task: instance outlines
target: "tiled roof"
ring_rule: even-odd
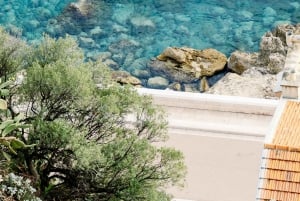
[[[265,144],[266,149],[267,148],[275,148],[276,145],[276,149],[287,150],[296,151],[300,151],[300,134],[299,136],[300,130],[300,102],[291,101],[287,101],[285,105],[285,108],[281,115],[280,121],[278,123],[275,135],[274,134],[273,140],[271,144]]]
[[[275,115],[279,115],[275,124],[272,125],[276,128],[272,128],[270,133],[267,134],[267,138],[262,156],[262,164],[260,172],[259,185],[258,192],[256,200],[265,201],[300,201],[300,103],[293,101],[284,101],[284,108]]]

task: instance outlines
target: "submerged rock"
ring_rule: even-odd
[[[147,70],[138,69],[134,69],[132,72],[132,76],[133,75],[141,79],[147,79],[151,76],[149,71]]]
[[[93,5],[91,1],[89,0],[78,0],[78,1],[74,3],[70,3],[69,5],[69,9],[72,10],[74,11],[72,12],[77,12],[79,15],[86,16],[90,14],[92,9],[93,9]]]
[[[91,38],[87,37],[79,37],[79,42],[82,47],[87,48],[91,48],[95,45],[95,41]]]
[[[169,83],[170,82],[166,79],[162,77],[158,76],[154,77],[153,77],[149,79],[148,78],[148,82],[147,84],[149,88],[162,89],[164,89],[168,87]]]
[[[109,51],[114,54],[117,53],[119,53],[124,54],[128,52],[132,52],[136,50],[140,45],[137,41],[127,39],[123,39],[118,41],[117,41],[111,44],[108,48]]]
[[[134,16],[136,17],[132,17],[129,21],[133,28],[133,31],[137,34],[153,32],[155,30],[155,26],[154,22],[150,19],[145,17],[146,16]]]
[[[120,66],[119,65],[118,63],[111,59],[105,59],[107,60],[103,61],[104,64],[112,69],[117,70],[118,70]]]
[[[197,50],[190,48],[182,47],[184,48],[169,47],[161,54],[155,59],[149,62],[148,66],[153,74],[160,75],[164,75],[170,80],[178,82],[189,83],[198,80],[203,76],[212,76],[216,72],[221,70],[225,67],[227,60],[226,56],[220,52],[213,49]]]
[[[104,30],[99,27],[101,26],[98,26],[94,27],[94,28],[90,30],[90,35],[93,37],[100,37],[104,35],[105,34]]]

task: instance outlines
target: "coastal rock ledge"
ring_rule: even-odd
[[[163,52],[163,53],[156,57],[156,59],[151,60],[148,64],[149,69],[151,70],[152,74],[161,76],[162,74],[168,79],[174,82],[186,83],[190,83],[198,80],[206,76],[211,76],[217,72],[223,70],[226,64],[227,60],[226,56],[222,53],[214,49],[195,50],[195,49],[184,47],[167,47]]]

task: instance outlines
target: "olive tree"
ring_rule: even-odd
[[[14,164],[10,170],[26,175],[33,180],[40,196],[45,200],[59,200],[140,201],[170,200],[170,196],[164,191],[167,186],[181,184],[185,174],[185,167],[182,153],[174,149],[156,144],[167,139],[166,127],[167,123],[164,112],[158,107],[153,104],[150,97],[138,95],[134,89],[128,86],[119,86],[111,81],[109,70],[100,62],[84,61],[83,52],[72,37],[53,39],[46,36],[39,45],[29,47],[23,62],[26,69],[25,78],[21,85],[16,87],[10,98],[16,102],[9,102],[12,108],[11,112],[20,111],[26,113],[22,121],[32,126],[18,136],[28,145],[35,144],[29,149],[15,150],[19,153],[11,158]]]

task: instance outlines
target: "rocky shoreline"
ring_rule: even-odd
[[[298,2],[280,3],[280,10],[275,6],[267,4],[259,10],[252,10],[247,3],[241,5],[236,2],[199,3],[199,9],[193,10],[193,7],[198,5],[177,0],[167,0],[165,4],[155,1],[136,4],[131,1],[122,1],[122,3],[91,0],[64,1],[66,4],[53,0],[52,4],[35,1],[33,11],[37,11],[44,15],[24,19],[23,26],[24,30],[39,29],[38,34],[44,30],[46,34],[57,38],[69,34],[77,40],[81,48],[85,50],[87,60],[99,60],[109,67],[114,71],[112,76],[118,83],[150,88],[170,90],[256,97],[261,98],[277,98],[273,90],[276,82],[276,75],[283,68],[287,51],[285,36],[287,31],[299,29],[299,25],[290,25],[297,16],[300,6]],[[25,33],[15,27],[11,25],[5,28],[12,34],[19,37],[25,36],[29,43],[38,42],[38,37],[32,34],[38,31]],[[239,51],[246,47],[258,46],[258,36],[264,33],[265,28],[275,24],[284,24],[286,21],[288,24],[278,26],[272,31],[265,33],[261,39],[259,50],[251,53]],[[14,16],[15,22],[18,16],[14,12],[18,5],[7,5],[4,10]],[[258,14],[262,24],[255,24],[258,19],[252,18]],[[54,4],[61,8],[60,12],[57,16]],[[211,17],[211,19],[202,19],[198,13]],[[234,45],[226,40],[239,41]],[[207,47],[216,47],[216,49],[204,49]],[[285,10],[283,15],[279,15],[281,10]],[[230,47],[225,52],[223,47]],[[204,47],[198,50],[194,47]],[[253,39],[251,34],[256,34]]]
[[[261,40],[258,52],[249,53],[237,50],[232,52],[228,59],[223,53],[213,49],[206,49],[198,50],[187,47],[168,47],[158,56],[149,60],[146,58],[134,59],[133,52],[138,52],[140,48],[139,43],[133,40],[127,39],[122,40],[108,47],[109,52],[102,52],[96,55],[90,55],[89,59],[98,59],[114,70],[113,77],[119,83],[158,89],[167,89],[179,91],[200,92],[215,94],[232,95],[262,98],[277,98],[274,90],[277,80],[276,75],[283,69],[287,52],[286,33],[290,31],[297,31],[300,25],[293,25],[286,24],[278,26],[273,30],[264,34]],[[136,16],[125,22],[140,34],[151,32],[155,29],[155,23],[149,19],[141,16]],[[89,1],[82,0],[75,4],[71,4],[71,6],[67,13],[85,18],[91,13]],[[93,41],[89,38],[83,36],[79,38],[81,46],[88,46],[95,45]],[[90,31],[95,35],[104,34],[100,27],[96,27]],[[120,69],[120,63],[127,67],[126,72]],[[121,35],[124,30],[122,27],[116,27]],[[129,53],[124,56],[124,52]]]
[[[300,24],[296,25],[285,24],[277,26],[273,31],[266,33],[261,39],[259,52],[250,53],[239,51],[234,51],[228,59],[220,52],[214,49],[197,50],[185,47],[168,47],[159,55],[147,63],[147,67],[151,73],[148,78],[145,87],[161,89],[169,89],[178,91],[197,92],[201,92],[213,94],[241,96],[261,98],[269,98],[274,99],[278,98],[274,90],[277,80],[277,75],[284,67],[287,51],[286,34],[291,31],[295,33],[300,32]],[[207,81],[215,78],[215,82]],[[220,72],[224,73],[220,76]]]

